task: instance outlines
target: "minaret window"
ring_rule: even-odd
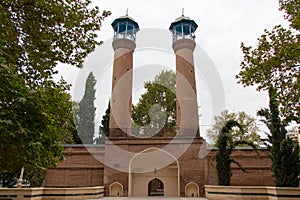
[[[122,38],[131,40],[135,41],[136,39],[136,32],[139,31],[139,27],[137,23],[130,17],[127,15],[116,19],[112,24],[114,31],[114,40],[116,39],[120,39]]]
[[[171,25],[169,29],[173,34],[173,41],[175,41],[181,39],[190,39],[194,40],[195,38],[194,32],[195,32],[198,26],[194,21],[185,16],[180,16],[182,17],[177,18]]]

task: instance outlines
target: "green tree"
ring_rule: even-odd
[[[279,0],[280,5],[280,9],[285,11],[285,18],[289,20],[291,22],[291,26],[296,29],[299,30],[300,30],[300,1],[298,0]]]
[[[102,118],[101,125],[101,127],[100,127],[102,131],[105,135],[106,136],[110,135],[109,134],[109,128],[110,112],[110,100],[108,106],[108,107],[105,112],[105,114]]]
[[[96,109],[94,105],[95,95],[96,90],[95,89],[96,81],[94,76],[92,72],[91,71],[88,77],[87,76],[85,87],[85,91],[84,95],[82,99],[79,103],[78,105],[78,109],[76,115],[76,127],[79,135],[83,144],[91,144],[95,143],[93,138],[95,134],[94,135],[95,121],[95,113]]]
[[[0,171],[10,171],[17,168],[21,169],[24,166],[29,168],[34,166],[38,168],[46,166],[53,166],[57,161],[56,156],[61,157],[60,153],[62,149],[60,143],[70,143],[72,140],[70,134],[70,130],[72,129],[73,121],[71,113],[71,108],[70,95],[65,92],[65,90],[55,83],[49,81],[47,85],[37,86],[33,89],[26,87],[25,82],[22,77],[6,67],[0,67],[1,78],[0,113],[1,118],[0,123],[0,164]]]
[[[104,144],[105,142],[105,137],[108,137],[109,135],[109,128],[110,112],[110,100],[109,102],[108,107],[105,112],[105,116],[104,114],[101,121],[101,125],[99,127],[99,137],[95,140],[96,142],[96,144]]]
[[[298,179],[299,173],[299,156],[298,158],[299,152],[299,147],[297,142],[296,144],[296,148],[292,140],[288,137],[280,143],[280,149],[277,156],[281,158],[281,162],[282,166],[280,166],[280,168],[272,170],[278,171],[277,174],[280,174],[280,176],[276,177],[276,181],[275,184],[280,187],[299,187],[299,177]]]
[[[0,173],[12,173],[24,167],[26,172],[35,169],[36,175],[39,170],[55,166],[62,157],[62,143],[71,142],[70,130],[74,129],[73,125],[72,106],[69,93],[69,85],[62,80],[58,83],[53,81],[53,75],[57,73],[55,69],[58,62],[70,64],[81,67],[84,59],[99,43],[96,39],[96,31],[100,30],[101,21],[111,13],[105,11],[101,14],[98,7],[90,7],[90,1],[86,0],[54,1],[32,0],[2,0],[0,4],[0,94]]]
[[[221,130],[219,135],[218,136],[217,144],[218,150],[215,156],[215,158],[217,163],[216,168],[217,168],[218,184],[221,185],[229,186],[230,184],[232,174],[231,171],[231,163],[233,163],[237,165],[242,171],[247,172],[241,165],[240,163],[230,157],[231,153],[234,151],[235,147],[241,144],[245,144],[250,146],[256,150],[257,153],[257,149],[256,147],[253,143],[249,141],[243,140],[234,141],[233,139],[233,135],[230,133],[233,127],[238,127],[242,133],[244,133],[243,128],[238,122],[233,120],[228,120],[225,124]]]
[[[87,0],[76,0],[62,1],[56,0],[52,1],[36,0],[2,0],[0,4],[0,19],[1,23],[0,32],[0,39],[4,44],[0,47],[5,53],[4,58],[8,63],[13,63],[22,68],[24,75],[34,75],[35,79],[43,77],[53,73],[53,68],[59,62],[67,63],[81,67],[84,59],[88,53],[92,52],[99,43],[96,39],[97,35],[95,32],[100,30],[101,21],[111,13],[103,10],[102,15],[98,7],[91,7],[91,1]]]
[[[255,119],[243,111],[235,113],[236,112],[230,112],[227,110],[221,111],[221,115],[217,116],[214,117],[214,123],[213,127],[207,130],[207,134],[208,138],[212,141],[212,145],[216,145],[220,131],[225,125],[227,121],[231,120],[235,120],[236,121],[243,127],[244,133],[239,129],[234,129],[230,130],[230,134],[232,135],[234,141],[244,140],[251,141],[255,144],[256,144],[257,146],[260,141],[260,136],[258,133],[259,128],[257,126]]]
[[[55,83],[50,81],[42,86],[37,86],[33,89],[26,87],[25,82],[21,76],[13,72],[8,68],[3,65],[0,69],[1,88],[0,103],[0,133],[0,173],[7,173],[19,170],[23,167],[28,171],[34,169],[36,173],[45,168],[54,167],[57,163],[59,159],[62,159],[61,151],[62,151],[61,143],[72,143],[70,131],[73,127],[73,119],[71,113],[71,106],[70,95],[65,92],[65,90]]]
[[[298,187],[299,185],[298,179],[299,171],[299,159],[298,155],[299,153],[299,149],[298,144],[294,148],[293,142],[288,138],[287,140],[286,136],[287,130],[286,132],[285,126],[286,124],[280,119],[279,112],[280,114],[276,93],[272,87],[270,87],[269,92],[269,109],[262,109],[258,111],[258,115],[264,117],[263,121],[267,126],[270,131],[270,134],[268,134],[268,141],[271,145],[268,145],[271,153],[272,165],[272,170],[274,174],[275,178],[275,185],[279,187]]]
[[[146,82],[144,86],[147,91],[142,95],[137,104],[133,106],[132,113],[132,118],[135,124],[136,125],[141,127],[137,134],[142,134],[145,136],[149,135],[166,136],[171,136],[175,135],[176,123],[176,98],[175,91],[176,77],[175,73],[170,70],[164,70],[156,76],[153,81]]]
[[[279,25],[275,26],[272,31],[265,30],[263,35],[258,40],[258,47],[253,49],[251,46],[246,46],[242,43],[241,47],[244,55],[244,59],[241,63],[241,70],[237,76],[236,76],[244,86],[257,85],[257,90],[266,90],[267,92],[271,85],[277,94],[280,109],[283,120],[288,122],[293,120],[299,123],[300,121],[300,110],[299,106],[300,86],[299,82],[300,80],[300,56],[299,58],[300,50],[300,36],[299,32],[300,28],[300,0],[279,0],[281,10],[285,11],[285,18],[291,22],[291,29],[286,29]],[[292,29],[293,27],[296,31]]]
[[[260,37],[258,47],[253,49],[242,44],[242,50],[244,54],[244,59],[241,64],[241,70],[237,76],[240,84],[241,82],[244,86],[257,85],[257,90],[268,90],[271,85],[273,86],[277,94],[281,113],[285,121],[295,120],[299,124],[300,116],[299,100],[300,92],[300,61],[299,55],[300,53],[300,34],[293,34],[291,30],[287,30],[280,26],[276,26],[271,32],[265,30],[265,34]]]
[[[78,111],[79,107],[79,103],[75,101],[73,101],[72,104],[72,112],[74,119],[74,129],[72,131],[72,138],[74,143],[77,144],[82,144],[82,142],[79,135],[75,124],[76,124],[76,114]]]
[[[272,170],[276,179],[275,186],[291,186],[296,185],[296,176],[299,172],[299,163],[295,163],[295,161],[299,162],[298,153],[290,153],[291,140],[286,140],[286,133],[285,126],[293,119],[298,125],[300,121],[300,110],[299,106],[300,86],[299,82],[300,78],[299,68],[300,70],[300,39],[299,28],[300,8],[299,0],[294,1],[288,0],[279,0],[280,4],[280,9],[285,11],[285,16],[291,23],[291,29],[286,29],[279,25],[274,27],[272,31],[265,30],[265,33],[258,39],[259,43],[257,48],[253,49],[242,44],[242,50],[244,54],[244,59],[241,64],[242,69],[237,77],[244,86],[254,85],[258,85],[257,90],[267,90],[269,93],[269,109],[263,109],[258,112],[259,115],[264,117],[264,120],[270,131],[269,139],[272,162]],[[285,167],[291,167],[295,167],[292,171]],[[289,160],[288,166],[284,163]],[[299,151],[297,146],[294,151]],[[290,158],[286,157],[289,154]]]

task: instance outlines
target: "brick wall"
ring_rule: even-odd
[[[103,164],[99,160],[104,160],[104,146],[97,146],[85,148],[84,146],[80,145],[70,145],[65,147],[63,154],[65,159],[54,169],[49,169],[47,173],[46,178],[44,185],[46,187],[72,187],[95,186],[99,186],[103,185],[103,174],[104,168]]]
[[[86,148],[82,146],[66,146],[63,154],[65,158],[55,169],[50,169],[47,174],[45,184],[46,187],[69,187],[96,186],[105,185],[105,194],[109,196],[109,185],[115,182],[120,182],[123,186],[124,192],[124,196],[128,195],[128,173],[119,171],[103,165],[99,160],[103,160],[115,162],[110,156],[114,152],[103,146],[97,146]],[[217,185],[216,161],[213,158],[217,150],[213,148],[203,149],[208,154],[202,159],[199,153],[203,144],[203,140],[198,139],[193,142],[185,152],[178,160],[180,172],[180,195],[185,196],[185,186],[190,182],[194,182],[199,185],[200,195],[204,196],[204,185]],[[234,159],[241,163],[248,173],[244,173],[232,164],[232,185],[239,186],[274,186],[274,181],[271,170],[271,161],[269,157],[269,151],[266,149],[259,149],[259,157],[253,149],[245,148],[238,148],[232,155]],[[123,149],[128,151],[137,153],[151,147],[163,148],[171,141],[166,139],[150,140],[122,140],[115,141],[113,146],[117,145]],[[176,153],[180,149],[183,142],[178,142],[170,145],[169,151]],[[130,158],[119,155],[121,157],[129,162]],[[120,167],[126,168],[126,161],[123,166],[121,162]],[[104,155],[106,150],[108,153]]]
[[[231,185],[236,186],[255,186],[253,185],[262,186],[274,186],[274,178],[272,177],[271,166],[272,162],[269,156],[269,151],[264,148],[259,149],[259,156],[255,151],[250,148],[238,148],[233,152],[232,157],[242,165],[249,173],[242,172],[235,164],[232,164],[232,170]],[[207,166],[207,174],[206,172],[207,180],[207,185],[217,185],[218,181],[217,180],[216,161],[213,158],[217,150],[218,149],[208,149],[209,152],[206,158]]]

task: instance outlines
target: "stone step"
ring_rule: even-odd
[[[99,200],[208,200],[207,198],[201,197],[104,197],[100,199],[96,199]],[[94,200],[96,200],[95,198]]]

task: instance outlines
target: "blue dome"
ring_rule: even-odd
[[[137,22],[132,18],[127,15],[125,16],[123,16],[114,20],[111,25],[112,25],[113,28],[116,32],[117,30],[116,31],[117,27],[117,24],[120,23],[125,23],[123,24],[127,23],[130,24],[130,27],[127,27],[131,30],[132,29],[138,29],[139,31],[139,26]],[[125,30],[125,27],[122,28]],[[118,32],[122,32],[124,31],[120,31]]]
[[[178,18],[170,25],[169,29],[173,34],[173,39],[174,41],[180,39],[186,38],[187,39],[193,39],[193,41],[195,37],[194,34],[198,26],[195,22],[196,21],[189,19],[191,18],[184,16],[182,16]]]
[[[137,22],[132,18],[127,15],[118,18],[114,20],[112,24],[111,24],[114,30],[114,39],[121,38],[126,38],[131,40],[135,40],[136,32],[140,31],[139,30],[139,26]]]

